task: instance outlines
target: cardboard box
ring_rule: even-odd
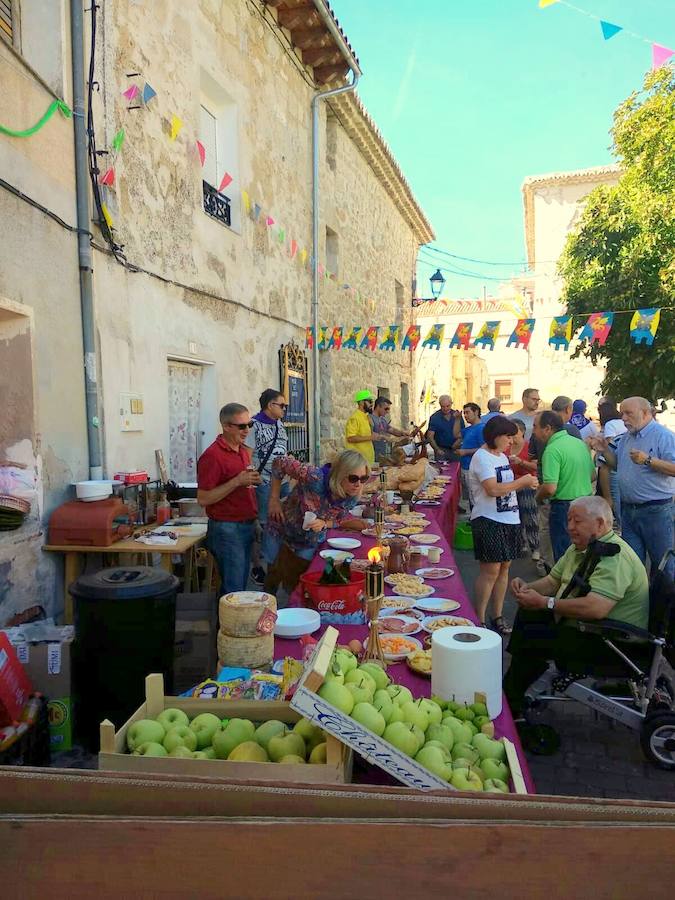
[[[338,636],[336,628],[328,627],[305,668],[304,673],[291,700],[292,708],[354,750],[367,760],[390,774],[404,785],[423,790],[445,790],[455,791],[456,789],[386,741],[327,702],[316,693],[323,683]],[[512,743],[504,739],[514,787],[517,793],[526,793],[526,788],[515,749]]]
[[[18,658],[17,654],[8,637],[4,632],[0,632],[0,726],[10,724],[14,721],[20,719],[22,711],[33,689],[30,681]]]
[[[348,782],[351,778],[353,756],[348,747],[327,735],[327,761],[325,765],[260,763],[222,760],[198,760],[164,757],[135,756],[127,752],[127,730],[133,722],[146,718],[154,719],[166,708],[183,709],[190,718],[205,712],[211,712],[222,718],[247,718],[256,723],[276,719],[293,725],[302,717],[285,701],[237,701],[172,697],[164,696],[163,677],[159,674],[151,674],[146,677],[146,701],[116,733],[108,719],[100,725],[100,738],[99,769],[143,773],[157,773],[225,778],[231,780],[251,780],[277,783],[281,781],[308,784],[328,784]]]

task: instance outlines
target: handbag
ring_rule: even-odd
[[[278,435],[279,427],[278,421],[275,421],[275,430],[273,439],[270,442],[269,447],[264,458],[257,468],[258,473],[262,473],[275,447]]]

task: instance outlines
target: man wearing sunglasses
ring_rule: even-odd
[[[261,482],[256,488],[258,507],[258,521],[261,532],[254,551],[254,565],[251,572],[252,579],[259,585],[263,585],[267,567],[275,560],[278,553],[278,540],[272,535],[267,527],[272,465],[276,459],[286,455],[288,442],[287,434],[282,421],[288,407],[284,395],[271,387],[262,392],[259,399],[260,411],[253,418],[253,427],[246,440],[246,445],[252,449],[252,463],[261,476]],[[280,495],[282,499],[287,495],[289,487],[288,482],[283,482]]]
[[[200,457],[197,464],[198,502],[205,507],[208,516],[207,547],[214,556],[221,577],[221,593],[227,593],[246,589],[248,579],[257,507],[255,489],[262,481],[261,475],[251,463],[251,451],[245,444],[253,424],[248,409],[239,403],[228,403],[220,410],[222,432]]]
[[[353,395],[357,408],[347,420],[345,428],[345,445],[346,449],[356,450],[363,455],[369,465],[373,465],[375,460],[372,425],[370,415],[373,410],[373,394],[368,390],[360,390]]]

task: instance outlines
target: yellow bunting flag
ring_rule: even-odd
[[[112,230],[113,226],[113,220],[109,211],[106,204],[101,202],[101,208],[107,227]]]
[[[542,9],[552,5],[555,3],[559,2],[559,0],[539,0],[538,6]]]
[[[170,140],[175,141],[183,126],[183,122],[180,118],[173,114],[171,121],[171,125]]]
[[[248,192],[244,190],[242,193],[242,200],[245,212],[248,214],[251,208],[251,204]]]
[[[300,253],[299,260],[300,258],[300,264],[304,266],[307,260],[307,256],[308,256],[307,250],[303,248]]]

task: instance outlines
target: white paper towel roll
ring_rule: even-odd
[[[476,692],[485,694],[490,719],[498,716],[502,709],[502,640],[498,634],[490,630],[474,626],[444,627],[432,634],[432,694],[461,703],[474,703]]]

